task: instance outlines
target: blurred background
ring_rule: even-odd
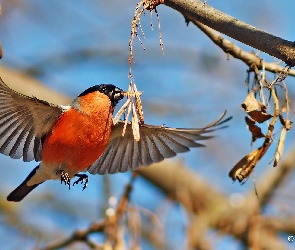
[[[204,142],[207,148],[195,149],[188,153],[179,155],[165,163],[168,171],[170,162],[180,161],[183,166],[190,169],[226,197],[230,205],[234,206],[238,196],[241,206],[246,202],[246,195],[255,191],[252,177],[243,185],[235,184],[228,176],[229,170],[245,155],[251,151],[251,134],[247,129],[244,120],[245,113],[240,106],[247,94],[247,88],[245,83],[247,67],[241,61],[230,58],[215,45],[196,27],[191,24],[187,27],[181,14],[166,6],[158,6],[164,47],[164,56],[159,45],[159,38],[156,15],[153,15],[153,30],[151,29],[149,12],[141,20],[146,39],[142,38],[146,51],[135,37],[133,75],[139,90],[144,92],[142,98],[146,124],[165,125],[173,127],[203,127],[217,118],[225,109],[234,117],[229,124],[229,128],[214,132],[215,138]],[[4,57],[0,61],[0,75],[8,86],[13,86],[10,78],[5,79],[1,72],[8,68],[25,74],[41,82],[51,89],[61,93],[71,99],[75,97],[85,89],[96,84],[111,83],[123,89],[127,89],[129,82],[128,75],[129,39],[136,1],[93,1],[76,1],[0,0],[2,7],[2,14],[0,24],[0,35]],[[1,249],[30,249],[43,246],[59,238],[67,237],[73,230],[86,228],[92,222],[105,217],[105,211],[121,197],[125,186],[131,178],[131,173],[120,174],[109,176],[90,176],[89,185],[84,192],[79,184],[70,190],[56,181],[49,181],[41,185],[19,204],[7,203],[6,196],[23,181],[32,168],[36,167],[36,162],[25,163],[0,155],[0,222],[0,241]],[[186,229],[189,223],[188,217],[182,206],[170,200],[158,189],[140,176],[136,181],[131,196],[131,203],[149,213],[155,214],[162,231],[166,249],[185,249],[187,244]],[[244,1],[223,1],[209,0],[209,5],[265,31],[294,42],[294,33],[290,25],[295,22],[294,11],[295,3],[288,1]],[[270,216],[294,214],[294,176],[293,174],[277,192],[262,212]],[[241,243],[231,236],[220,234],[210,228],[205,235],[213,249],[242,249]],[[277,171],[269,164],[275,149],[274,145],[255,169],[256,182],[267,172]],[[157,249],[148,235],[149,229],[141,237],[141,249]],[[288,132],[284,156],[292,150],[294,131]],[[294,78],[288,76],[287,81],[291,98],[294,94]],[[82,244],[69,246],[69,249],[88,249]],[[253,49],[235,41],[238,46],[249,52]],[[261,53],[260,57],[272,62],[273,58]],[[278,236],[288,244],[286,233]],[[262,144],[261,138],[253,145],[254,149]],[[98,234],[95,240],[103,242],[103,237]],[[295,110],[291,102],[291,113]],[[269,73],[270,81],[274,77]]]

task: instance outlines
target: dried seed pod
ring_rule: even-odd
[[[130,102],[130,98],[129,97],[119,110],[113,119],[113,124],[116,125],[120,119],[120,118],[123,114],[128,106]]]
[[[136,109],[134,104],[132,104],[132,128],[133,136],[136,141],[139,141],[140,139],[139,125],[138,120]]]
[[[278,142],[275,154],[275,159],[273,167],[276,167],[279,162],[281,159],[283,153],[285,140],[286,134],[287,131],[285,127],[284,127],[281,132],[279,142]]]
[[[127,113],[123,129],[122,134],[123,137],[125,135],[126,127],[127,129],[128,117],[130,116],[131,108],[132,103],[130,102],[129,104]]]
[[[261,148],[258,148],[250,153],[244,157],[233,167],[229,173],[229,177],[231,177],[234,182],[237,178],[241,183],[245,178],[247,180],[252,172],[257,162],[254,161],[255,158],[260,151]]]

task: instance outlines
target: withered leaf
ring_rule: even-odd
[[[266,121],[272,117],[273,117],[272,115],[267,113],[263,111],[255,110],[251,111],[246,113],[253,119],[253,120],[259,122],[257,123],[262,123]]]
[[[267,108],[266,107],[266,106],[257,100],[255,99],[253,90],[251,90],[244,101],[241,105],[242,107],[247,113],[256,110],[261,110],[265,112]]]
[[[280,113],[279,118],[281,123],[284,127],[284,129],[285,127],[287,131],[291,129],[292,127],[292,121],[291,121],[288,119],[283,118],[283,117]]]
[[[285,119],[285,127],[288,132],[292,127],[292,124],[293,122],[287,119]]]
[[[261,138],[266,136],[262,133],[261,128],[256,125],[255,126],[255,121],[254,121],[247,117],[245,117],[246,124],[247,124],[249,129],[252,134],[252,142],[254,142],[257,138]]]
[[[229,173],[229,177],[231,177],[234,182],[237,178],[239,182],[241,182],[245,179],[247,180],[252,172],[256,164],[256,162],[253,162],[253,161],[255,157],[259,152],[261,148],[258,148],[250,153],[244,157],[233,167]]]

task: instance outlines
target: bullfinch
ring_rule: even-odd
[[[217,127],[230,119],[223,120],[225,112],[214,122],[203,128],[187,129],[139,124],[140,140],[134,140],[132,132],[132,124],[128,123],[124,136],[121,136],[125,121],[120,121],[114,125],[113,120],[113,112],[119,101],[124,98],[126,92],[111,84],[96,85],[85,90],[68,106],[56,105],[37,98],[23,95],[9,88],[0,77],[0,153],[15,159],[21,158],[26,162],[34,160],[39,163],[16,189],[8,195],[7,200],[17,202],[21,201],[25,196],[40,184],[47,180],[54,179],[60,180],[69,186],[71,179],[77,175],[78,179],[73,184],[84,182],[84,189],[88,182],[88,176],[79,172],[87,171],[93,174],[110,174],[135,170],[142,166],[146,166],[174,156],[178,153],[186,152],[192,147],[203,147],[197,141],[212,138],[203,134],[214,131]]]

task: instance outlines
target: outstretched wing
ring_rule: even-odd
[[[231,117],[224,120],[222,120],[226,114],[226,110],[216,121],[203,128],[190,129],[180,128],[171,128],[163,126],[140,125],[140,140],[138,141],[134,140],[132,132],[132,125],[128,123],[124,137],[122,137],[122,132],[124,124],[122,121],[113,127],[110,140],[104,152],[87,170],[92,174],[101,174],[121,172],[125,172],[129,170],[135,170],[142,166],[147,166],[153,163],[175,156],[176,154],[189,151],[191,147],[201,147],[205,146],[195,141],[208,139],[212,137],[203,135],[204,134],[221,128],[222,127],[216,128],[216,127],[231,119]]]
[[[42,145],[45,135],[52,129],[63,110],[60,106],[53,105],[33,97],[29,97],[21,94],[9,88],[0,77],[0,153],[11,156],[11,158],[18,159],[22,157],[24,161],[30,161],[34,159],[37,161],[41,160]]]

